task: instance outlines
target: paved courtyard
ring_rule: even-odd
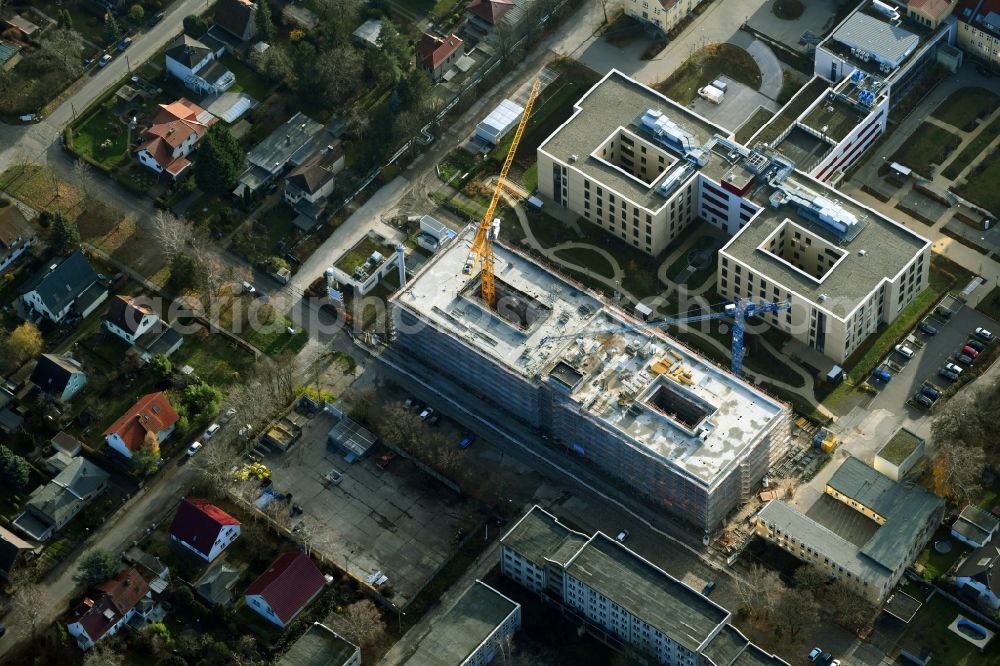
[[[380,569],[389,579],[387,584],[393,591],[392,602],[404,608],[454,552],[456,534],[461,530],[467,535],[483,518],[474,503],[460,496],[420,470],[410,461],[397,456],[384,471],[375,465],[378,449],[352,464],[346,463],[341,454],[327,445],[327,433],[337,420],[324,412],[307,423],[300,440],[287,455],[274,454],[264,461],[271,468],[274,487],[279,491],[293,494],[293,502],[303,507],[304,515],[293,519],[293,524],[300,522],[314,553],[324,556],[359,580]],[[332,469],[342,472],[343,478],[339,484],[326,484],[324,476]]]
[[[804,35],[818,37],[833,29],[837,4],[836,0],[805,0],[803,14],[795,20],[786,20],[778,18],[772,10],[773,2],[767,2],[754,11],[747,21],[752,28],[789,47],[805,53],[816,43],[812,40],[803,40]]]

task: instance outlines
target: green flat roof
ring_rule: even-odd
[[[877,455],[895,465],[899,465],[921,444],[923,440],[907,430],[900,428],[879,451]]]

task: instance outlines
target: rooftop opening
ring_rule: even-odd
[[[568,363],[564,361],[559,361],[552,369],[548,375],[566,388],[571,390],[583,379],[583,373],[578,370]]]
[[[715,407],[706,401],[685,390],[671,380],[663,380],[658,384],[646,399],[646,404],[667,416],[692,434],[701,423],[716,411]]]
[[[606,140],[595,149],[591,156],[623,172],[648,187],[663,173],[677,162],[677,159],[660,148],[622,127],[618,127]]]
[[[492,313],[523,331],[527,331],[538,321],[547,316],[551,308],[532,296],[520,290],[499,278],[495,276],[496,310],[491,310],[482,298],[481,274],[474,280],[470,281],[463,295],[472,300],[484,310]]]
[[[786,219],[761,244],[758,248],[814,280],[821,282],[831,273],[833,269],[848,253],[844,250],[833,245],[821,237]]]

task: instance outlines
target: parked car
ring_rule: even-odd
[[[621,530],[616,537],[617,542],[623,542],[627,539],[629,535],[629,531],[627,530]]]
[[[808,657],[809,661],[814,662],[822,655],[822,651],[819,647],[815,647],[809,652]]]
[[[876,368],[873,372],[872,377],[876,380],[882,382],[887,382],[891,380],[892,376],[888,371],[882,368]]]
[[[130,37],[124,37],[117,46],[118,52],[123,52],[131,45],[132,41]]]
[[[936,389],[928,385],[923,385],[920,390],[921,394],[929,398],[933,401],[935,401],[941,396],[940,392]]]
[[[957,374],[961,374],[963,370],[960,366],[955,364],[956,363],[947,362],[944,367],[949,370]]]
[[[977,358],[980,352],[970,346],[966,344],[966,345],[962,347],[961,352],[966,355],[973,359]]]
[[[108,64],[112,60],[112,56],[109,54],[104,54],[98,61],[98,66],[102,68]]]
[[[938,375],[943,377],[951,381],[956,381],[959,375],[953,371],[946,368],[942,368],[938,370]]]
[[[924,333],[928,335],[937,335],[938,329],[925,321],[922,321],[917,324],[917,329]]]
[[[897,344],[894,349],[898,353],[908,359],[912,359],[914,355],[913,349],[903,344]]]
[[[209,440],[217,433],[221,426],[217,423],[212,423],[206,430],[203,434],[203,440]]]
[[[435,413],[435,409],[428,407],[419,412],[419,418],[424,421],[426,421],[432,417]]]
[[[203,446],[202,442],[196,441],[189,446],[186,452],[187,457],[192,457],[200,451]]]
[[[830,666],[831,663],[833,659],[831,652],[827,652],[822,655],[817,663],[821,666]]]
[[[992,341],[993,337],[994,337],[991,331],[983,327],[978,327],[974,330],[975,335],[986,341]]]
[[[914,396],[914,402],[920,406],[925,408],[929,408],[933,405],[933,401],[928,397],[922,394],[923,393],[919,393]]]
[[[253,294],[256,292],[256,288],[250,283],[246,281],[242,281],[242,287],[244,292],[249,294]]]
[[[411,410],[415,409],[417,402],[411,398],[407,398],[403,404],[405,410]]]
[[[381,469],[385,469],[397,455],[393,452],[389,451],[384,453],[380,456],[376,462],[376,466]]]
[[[835,659],[831,662],[830,666],[841,666],[841,662],[839,659]]]
[[[953,314],[954,313],[950,310],[939,305],[934,311],[936,315],[946,320],[950,319]]]
[[[703,588],[702,593],[704,596],[708,596],[713,591],[716,586],[715,581],[708,581]]]
[[[466,435],[459,443],[459,449],[466,449],[474,443],[476,439],[474,435]]]
[[[985,349],[985,345],[981,342],[972,339],[966,340],[966,346],[970,347],[976,351],[981,353]]]
[[[426,421],[428,425],[432,426],[436,426],[440,421],[441,417],[440,413],[436,413],[429,417]]]
[[[220,419],[222,423],[227,423],[236,415],[237,411],[235,408],[228,408],[224,413]]]
[[[956,361],[961,364],[968,366],[973,363],[974,358],[963,353],[958,354],[956,357]]]

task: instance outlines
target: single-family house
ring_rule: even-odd
[[[160,559],[137,546],[133,546],[122,555],[125,562],[135,567],[149,584],[151,591],[160,595],[167,587],[169,583],[169,567]]]
[[[50,481],[32,492],[23,512],[14,521],[12,525],[22,533],[37,541],[46,541],[55,532],[61,529],[86,506],[107,489],[109,475],[104,470],[82,457],[74,457],[67,466]]]
[[[220,42],[213,44],[214,49],[197,39],[184,35],[175,42],[165,53],[165,64],[169,73],[183,82],[185,86],[192,90],[205,95],[220,94],[232,87],[236,81],[235,75],[219,61],[225,50],[225,46]]]
[[[298,167],[315,151],[317,137],[324,130],[323,125],[313,120],[301,112],[297,113],[258,144],[246,156],[247,167],[239,177],[239,183],[233,193],[237,196],[242,197],[256,192],[283,172],[288,167]]]
[[[218,121],[213,115],[187,99],[182,98],[170,104],[161,104],[159,113],[154,117],[151,125],[143,130],[140,139],[141,143],[135,150],[140,163],[159,174],[166,172],[175,180],[192,164],[188,157],[210,126]]]
[[[256,33],[256,23],[255,18],[256,4],[249,0],[218,0],[216,3],[215,12],[213,20],[214,26],[221,29],[241,42],[249,41]]]
[[[66,402],[76,395],[87,382],[87,377],[81,364],[67,354],[60,355],[50,354],[41,354],[29,380],[41,391],[59,401]]]
[[[168,357],[183,345],[183,336],[177,329],[160,320],[143,335],[138,338],[135,345],[141,352],[142,361],[149,362],[153,356],[161,355]]]
[[[199,499],[185,499],[181,501],[169,530],[169,534],[173,540],[208,562],[212,562],[240,535],[241,523],[225,511],[205,500]]]
[[[82,252],[78,251],[67,257],[50,265],[38,273],[24,285],[20,289],[22,301],[28,311],[29,316],[40,315],[55,323],[60,323],[71,311],[85,318],[99,306],[107,297],[107,290],[98,280],[97,274],[93,269]]]
[[[195,590],[199,597],[213,605],[218,605],[228,609],[232,602],[231,590],[240,577],[240,572],[222,561],[209,568],[195,584]]]
[[[142,599],[151,599],[149,584],[135,568],[129,567],[122,571],[113,578],[97,585],[93,589],[73,611],[74,619],[67,626],[68,633],[76,638],[78,646],[83,650],[88,650],[101,640],[117,633],[135,615]]]
[[[285,654],[275,662],[275,666],[361,666],[361,649],[321,623],[313,623],[289,648]]]
[[[1000,528],[1000,518],[980,507],[970,504],[964,508],[952,526],[951,531],[953,537],[975,548],[981,548],[995,536]]]
[[[317,220],[335,186],[335,176],[344,169],[345,161],[344,151],[340,143],[336,142],[316,151],[301,164],[290,171],[285,180],[284,199],[299,212]]]
[[[30,39],[38,34],[41,29],[40,27],[19,14],[14,14],[6,19],[6,24],[12,28],[17,30],[24,38]]]
[[[1000,610],[1000,533],[995,533],[992,539],[979,548],[969,553],[959,564],[955,572],[955,582],[961,592],[967,596],[975,598],[980,602],[989,606],[994,610]]]
[[[103,325],[109,332],[131,345],[135,344],[136,340],[154,326],[159,320],[159,316],[151,306],[133,297],[125,295],[117,295],[112,299],[107,311],[103,317]]]
[[[8,205],[0,209],[0,273],[8,268],[14,261],[28,250],[38,239],[34,228],[16,205]]]
[[[464,43],[462,39],[453,34],[447,37],[441,37],[424,32],[416,47],[416,60],[418,67],[427,73],[433,81],[438,82],[457,60],[464,55]]]
[[[274,562],[268,570],[254,581],[245,592],[245,599],[248,606],[271,622],[281,627],[287,626],[322,590],[326,581],[324,575],[307,555],[297,551],[283,554]]]
[[[470,27],[475,29],[482,33],[487,33],[493,29],[509,11],[515,7],[514,0],[474,0],[466,6]]]
[[[140,450],[148,433],[155,433],[159,442],[163,442],[173,433],[178,419],[178,415],[163,392],[154,392],[142,397],[102,434],[109,446],[130,460],[134,452]]]
[[[27,561],[36,554],[40,547],[39,545],[23,539],[0,525],[0,575],[5,579],[9,579],[10,575],[18,566]]]

